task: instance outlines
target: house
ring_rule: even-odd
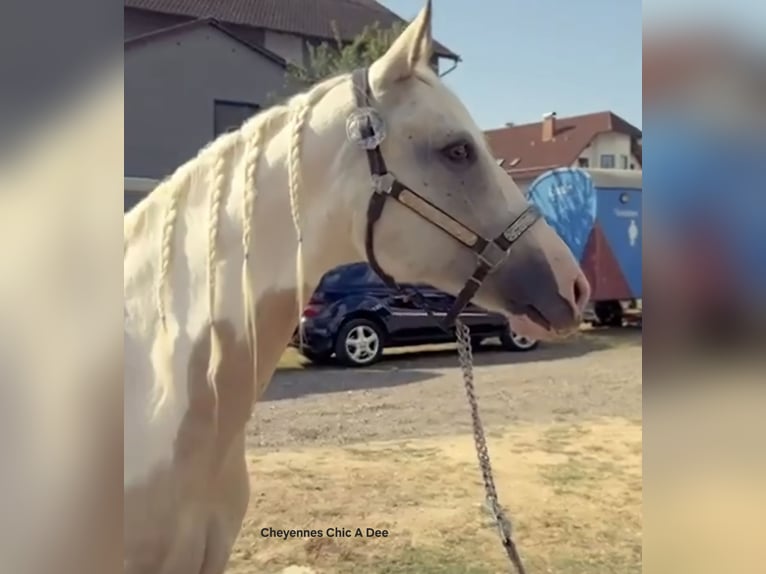
[[[642,159],[641,144],[643,135],[640,130],[612,112],[601,112],[558,119],[555,113],[546,114],[541,122],[519,125],[512,125],[485,132],[488,143],[498,161],[524,191],[535,178],[548,170],[560,167],[583,167],[629,169],[641,169]]]
[[[285,84],[285,60],[260,46],[250,44],[231,34],[214,20],[202,19],[176,25],[129,39],[124,43],[125,89],[124,115],[125,176],[161,179],[191,157],[202,147],[221,133],[240,124],[262,106],[273,91],[282,89]]]
[[[213,19],[219,22],[232,33],[250,44],[262,47],[295,64],[305,64],[309,45],[317,45],[326,41],[334,42],[336,26],[342,40],[351,42],[365,27],[377,22],[383,29],[405,21],[375,0],[124,0],[124,26],[126,39],[198,19]],[[436,41],[435,46],[435,57],[459,62],[459,56]]]
[[[236,127],[260,109],[300,89],[286,79],[287,63],[306,64],[309,46],[333,40],[336,28],[343,41],[350,41],[367,26],[377,21],[382,28],[405,21],[373,0],[124,0],[125,138],[126,211],[146,193],[146,184],[163,178],[221,133]],[[435,46],[435,61],[446,58],[458,63],[459,57],[437,42]]]

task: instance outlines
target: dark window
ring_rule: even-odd
[[[625,154],[620,156],[621,166],[620,164],[621,169],[628,169],[628,158]]]
[[[245,121],[257,113],[260,109],[259,105],[250,103],[215,100],[214,105],[214,134],[216,137],[226,132],[239,129]]]
[[[374,276],[374,272],[364,263],[358,263],[350,266],[345,269],[345,280],[350,284],[359,286],[360,285],[367,285]]]
[[[589,166],[589,160],[590,159],[582,157],[578,158],[578,167],[584,168],[588,168]]]
[[[136,192],[128,191],[124,191],[124,212],[126,213],[134,208],[145,196],[145,194]]]
[[[604,154],[600,156],[600,167],[602,168],[611,169],[615,168],[615,156],[612,154]]]

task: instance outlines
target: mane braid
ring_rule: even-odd
[[[302,349],[304,334],[300,324],[300,316],[303,309],[304,299],[303,278],[303,241],[301,227],[299,203],[299,194],[302,182],[300,159],[300,151],[302,140],[303,128],[310,110],[308,94],[299,105],[293,116],[290,142],[288,152],[289,192],[291,215],[296,234],[297,243],[296,254],[296,274],[299,335],[299,344]]]
[[[217,243],[219,227],[221,205],[227,183],[227,163],[236,145],[224,145],[229,142],[223,142],[215,152],[212,169],[208,174],[211,188],[208,237],[208,257],[207,261],[208,283],[208,302],[210,347],[207,374],[207,380],[214,397],[215,404],[218,405],[218,396],[216,380],[216,375],[222,359],[222,343],[215,325],[217,257]],[[235,143],[239,138],[239,134],[235,134],[232,139]],[[214,409],[216,426],[218,408]]]
[[[252,280],[250,270],[250,257],[251,235],[254,202],[257,195],[256,172],[261,153],[264,134],[268,127],[267,123],[263,122],[256,126],[251,137],[243,136],[245,140],[245,178],[243,194],[243,219],[242,242],[243,251],[242,282],[242,292],[245,328],[248,347],[251,354],[254,381],[257,385],[257,339],[254,286]]]
[[[293,96],[284,104],[274,106],[248,119],[239,130],[222,136],[212,142],[155,188],[151,195],[162,196],[167,202],[163,218],[158,279],[155,288],[158,317],[161,323],[160,341],[161,355],[172,356],[167,321],[166,298],[173,252],[173,239],[182,197],[202,182],[211,190],[209,200],[207,269],[208,279],[208,314],[211,344],[208,371],[208,383],[216,393],[215,374],[220,363],[221,343],[215,324],[218,255],[217,248],[220,216],[226,191],[231,188],[233,180],[233,155],[238,146],[244,145],[244,174],[242,246],[243,250],[242,289],[248,345],[253,358],[253,373],[257,383],[256,313],[254,292],[250,270],[254,203],[257,196],[257,168],[266,143],[292,119],[288,156],[288,182],[291,214],[297,235],[296,272],[299,314],[303,307],[305,280],[304,280],[301,224],[298,201],[302,182],[300,170],[300,151],[305,123],[313,106],[330,91],[348,78],[348,73],[329,78],[313,87],[309,92]],[[158,415],[172,391],[172,376],[159,378],[154,414]],[[124,252],[133,240],[142,221],[141,206],[137,206],[126,224]]]
[[[300,319],[305,303],[305,278],[303,260],[303,239],[300,215],[299,200],[302,187],[301,154],[304,128],[310,113],[314,106],[332,89],[349,78],[349,74],[343,74],[329,79],[317,85],[306,94],[298,97],[298,103],[292,117],[292,124],[288,152],[289,194],[291,214],[297,238],[296,261],[297,305],[299,340],[299,346],[303,348],[304,334]]]
[[[167,184],[169,188],[161,239],[159,274],[156,289],[158,313],[162,328],[167,331],[166,311],[164,301],[164,289],[169,274],[172,242],[175,225],[177,219],[179,203],[181,194],[188,186],[191,176],[189,168],[185,165],[186,169],[181,170],[168,180]]]

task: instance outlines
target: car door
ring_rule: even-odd
[[[389,324],[389,334],[399,342],[415,341],[425,338],[434,327],[434,321],[423,308],[417,305],[409,292],[401,292],[392,290],[386,300],[391,316]]]
[[[401,336],[408,340],[429,343],[453,340],[453,335],[444,332],[438,321],[445,317],[454,300],[452,297],[427,285],[404,285],[404,289],[407,294],[398,296],[399,304],[404,307],[401,312],[403,328]],[[430,310],[431,314],[425,311],[409,294],[413,289],[417,289],[425,304],[426,308]]]
[[[503,329],[507,323],[504,317],[499,314],[490,312],[474,304],[469,303],[460,315],[461,319],[471,330],[473,334],[494,333]]]
[[[459,315],[460,319],[469,327],[474,334],[493,333],[503,326],[504,319],[500,315],[490,312],[470,302]],[[456,301],[454,296],[432,289],[428,295],[428,299],[434,309],[436,307],[439,311],[438,316],[443,318]]]

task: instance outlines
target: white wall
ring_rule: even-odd
[[[269,50],[280,56],[287,61],[299,65],[304,65],[304,59],[303,39],[297,36],[270,31],[265,31],[264,47]]]
[[[634,169],[641,169],[640,164],[635,156],[631,152],[631,148],[630,137],[625,134],[613,132],[605,132],[597,135],[591,143],[580,155],[581,158],[587,158],[589,161],[589,167],[597,168],[601,167],[600,160],[601,155],[606,154],[611,154],[615,156],[615,167],[619,169],[623,168],[623,157],[627,159],[627,168],[633,165]]]

